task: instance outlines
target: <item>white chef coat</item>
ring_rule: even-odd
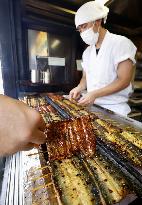
[[[117,77],[117,72],[118,64],[123,61],[129,59],[135,64],[135,60],[136,48],[134,44],[127,38],[126,37],[110,33],[111,32],[107,31],[105,36],[98,54],[96,54],[96,49],[95,45],[88,46],[84,52],[82,58],[82,66],[86,74],[87,88],[88,92],[96,90],[104,87],[108,85],[114,81]],[[131,83],[128,87],[122,90],[111,95],[106,96],[102,97],[96,99],[94,103],[106,108],[107,108],[117,113],[119,113],[123,115],[127,115],[130,111],[130,107],[127,104],[128,99],[129,95],[132,91],[132,88]]]

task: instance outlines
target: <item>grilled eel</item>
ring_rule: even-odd
[[[51,163],[52,170],[54,182],[57,189],[61,198],[61,201],[66,205],[94,205],[111,205],[115,203],[120,202],[129,192],[130,194],[128,183],[125,179],[121,171],[119,170],[107,160],[98,153],[97,156],[92,159],[87,157],[83,159],[83,158],[75,156],[70,159],[65,159],[61,161],[57,160]]]
[[[83,115],[88,115],[91,113],[89,112],[88,111],[84,109],[85,108],[76,104],[78,103],[74,100],[71,100],[71,101],[64,98],[60,96],[58,97],[59,96],[54,97],[54,96],[50,98],[57,104],[63,108],[61,109],[63,109],[69,114],[74,117],[79,117]]]
[[[132,143],[137,147],[142,150],[142,133],[138,133],[127,131],[124,130],[121,134],[122,137],[126,139],[130,142]]]
[[[120,133],[113,129],[110,130],[106,125],[106,123],[104,127],[104,122],[102,120],[98,119],[97,119],[94,124],[95,128],[98,128],[95,131],[97,132],[97,136],[103,140],[103,141],[107,143],[111,143],[116,149],[115,148],[116,152],[122,153],[125,158],[129,158],[130,161],[137,166],[141,167],[142,165],[142,155],[141,150],[140,150],[134,145],[125,139],[124,139]]]
[[[82,172],[80,172],[80,170],[75,167],[71,159],[66,159],[62,161],[56,161],[52,162],[52,164],[53,178],[57,189],[61,197],[61,201],[62,201],[64,205],[99,205],[103,204],[99,201],[98,202],[98,197],[95,197],[94,193],[92,193],[92,187],[91,185],[87,183],[87,180]]]
[[[128,130],[126,129],[125,131],[125,128],[123,129],[120,128],[111,124],[112,123],[105,122],[107,121],[100,119],[95,120],[102,126],[106,128],[106,130],[110,133],[120,133],[122,137],[130,142],[140,149],[142,149],[142,133],[138,132],[137,132],[134,130],[130,131],[132,130]]]
[[[89,164],[93,172],[99,187],[104,198],[107,204],[113,204],[118,202],[124,198],[129,192],[128,190],[130,190],[128,184],[120,170],[119,170],[111,163],[106,159],[100,155],[98,153],[96,157],[92,159],[88,158],[87,161]]]
[[[47,136],[48,134],[47,143],[47,148],[49,156],[49,160],[62,159],[67,158],[65,157],[70,157],[77,152],[81,152],[86,156],[92,156],[95,152],[95,147],[96,147],[94,131],[91,122],[90,124],[91,119],[90,116],[81,116],[83,117],[72,119],[71,119],[64,121],[50,123],[47,130]]]
[[[61,121],[62,119],[59,114],[58,114],[54,108],[51,107],[53,106],[47,105],[43,105],[45,106],[40,106],[38,109],[38,110],[43,118],[46,124],[47,123],[52,122],[52,121],[56,122],[57,121]]]

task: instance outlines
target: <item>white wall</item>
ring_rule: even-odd
[[[3,84],[2,73],[1,60],[0,58],[0,94],[4,94]],[[0,57],[1,59],[1,55]]]

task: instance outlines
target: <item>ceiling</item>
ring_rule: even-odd
[[[116,15],[120,16],[120,19],[124,19],[124,22],[119,22],[127,27],[128,26],[134,28],[141,27],[142,25],[142,1],[140,0],[116,0],[111,3],[109,7],[112,12]]]
[[[142,0],[110,0],[107,2],[107,6],[108,6],[110,10],[107,21],[107,27],[110,31],[115,33],[124,34],[128,36],[130,35],[137,36],[137,35],[141,36],[142,34]],[[37,0],[38,4],[43,3],[44,5],[48,5],[49,9],[48,13],[50,13],[51,14],[56,6],[62,10],[61,8],[64,8],[74,12],[82,5],[86,2],[90,1],[88,0],[41,0]],[[36,3],[36,1],[30,0],[26,0],[28,3],[32,1],[32,5]],[[74,15],[73,13],[72,17],[72,21],[71,21],[73,24]],[[51,10],[53,8],[52,12],[50,12]]]
[[[115,24],[125,27],[132,28],[137,28],[142,27],[142,0],[110,0],[110,4],[108,1],[108,6],[110,9],[110,13],[108,19],[109,22]],[[48,0],[42,0],[42,1],[56,5],[75,11],[83,4],[86,2],[88,2],[88,0]]]

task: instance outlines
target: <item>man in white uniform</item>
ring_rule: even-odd
[[[130,112],[130,108],[127,103],[129,95],[132,91],[131,81],[133,73],[133,64],[135,64],[135,60],[136,48],[132,42],[126,37],[110,33],[109,31],[102,27],[102,23],[105,23],[109,10],[107,7],[100,3],[102,0],[97,0],[88,2],[81,6],[77,11],[75,17],[75,23],[76,27],[80,33],[82,39],[88,46],[84,52],[82,58],[83,75],[81,80],[78,86],[71,90],[69,95],[71,99],[72,98],[76,99],[80,97],[81,92],[87,88],[87,94],[80,98],[78,102],[80,105],[84,105],[97,104],[103,107],[111,110],[119,114],[126,116]]]

